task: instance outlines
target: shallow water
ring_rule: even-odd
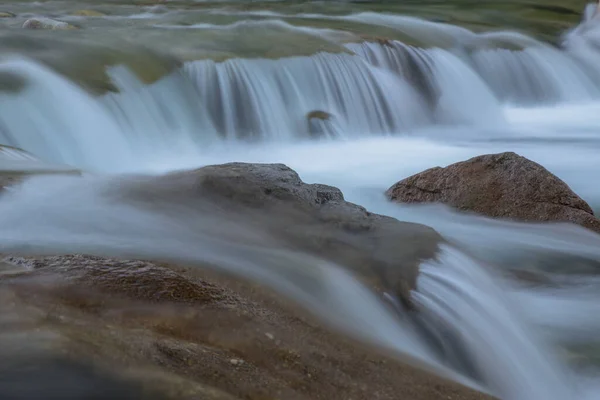
[[[0,251],[8,253],[86,253],[111,256],[155,258],[201,264],[212,263],[225,271],[270,285],[346,333],[396,352],[409,362],[506,399],[599,399],[595,363],[599,279],[592,261],[600,261],[600,236],[569,224],[523,224],[458,214],[442,206],[402,206],[386,202],[382,192],[399,180],[433,166],[442,166],[484,153],[514,151],[541,164],[560,177],[596,209],[600,208],[600,187],[594,183],[600,171],[600,75],[595,67],[599,58],[600,29],[591,18],[567,33],[555,28],[551,35],[561,48],[547,43],[546,23],[532,24],[530,36],[516,30],[485,31],[495,11],[511,16],[513,3],[481,5],[476,29],[460,1],[448,6],[384,6],[263,3],[174,3],[167,6],[135,6],[113,1],[93,6],[108,15],[91,17],[64,16],[87,6],[71,2],[11,3],[3,7],[20,15],[0,22],[5,27],[0,44],[11,48],[0,60],[0,77],[18,77],[23,84],[0,92],[0,143],[29,151],[36,159],[10,154],[0,157],[2,171],[54,171],[72,167],[86,171],[83,177],[37,177],[0,200]],[[160,211],[112,194],[108,188],[136,186],[139,178],[127,174],[151,175],[230,161],[282,162],[297,170],[304,180],[340,186],[348,200],[364,206],[371,211],[432,226],[454,246],[443,249],[439,261],[424,264],[414,297],[433,336],[449,330],[458,342],[442,338],[441,345],[460,354],[448,361],[417,333],[412,323],[400,319],[338,266],[277,248],[276,241],[248,242],[254,232],[227,229],[230,225],[207,212],[174,202]],[[31,14],[51,15],[83,26],[80,31],[50,32],[51,38],[17,28]],[[141,65],[159,65],[152,77],[142,77],[133,65],[140,61],[114,56],[119,32],[127,32],[128,45],[150,47]],[[561,284],[532,288],[509,279],[503,270],[531,270],[530,259],[536,259],[535,270]],[[75,68],[83,48],[93,52],[103,76]],[[437,13],[456,25],[423,20]],[[575,267],[575,258],[591,263],[585,274]],[[78,44],[69,55],[63,49],[66,39]],[[573,15],[560,21],[577,21],[583,5]],[[208,229],[214,223],[224,228],[216,232]],[[8,42],[22,34],[28,40]],[[309,119],[318,112],[327,118]]]

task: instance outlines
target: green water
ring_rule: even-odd
[[[145,83],[153,82],[184,61],[210,58],[218,61],[234,57],[262,57],[273,58],[308,55],[318,52],[348,52],[343,45],[349,42],[393,39],[420,46],[453,46],[455,39],[435,30],[426,30],[400,26],[383,26],[377,23],[339,18],[364,12],[417,17],[428,21],[441,22],[479,32],[506,30],[520,32],[549,43],[555,42],[560,34],[579,22],[586,1],[538,0],[534,1],[462,0],[447,1],[429,0],[328,2],[290,1],[233,1],[201,2],[178,0],[166,2],[147,0],[57,1],[38,2],[9,0],[0,4],[0,12],[13,13],[15,17],[0,18],[0,51],[4,54],[16,53],[36,58],[93,91],[102,92],[113,89],[105,72],[106,65],[127,64]],[[36,14],[66,22],[79,29],[65,31],[27,30],[22,28],[23,22]],[[94,12],[93,16],[78,16],[82,10]],[[6,80],[0,77],[0,88]],[[14,84],[7,88],[14,91]]]

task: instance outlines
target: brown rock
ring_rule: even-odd
[[[120,260],[82,255],[68,255],[37,258],[5,257],[4,262],[17,266],[25,266],[36,271],[40,275],[51,274],[60,276],[63,282],[69,281],[76,283],[78,287],[92,287],[105,293],[122,297],[150,302],[166,302],[196,304],[203,304],[224,299],[224,295],[222,290],[203,281],[195,281],[165,266],[146,261],[136,260]]]
[[[395,400],[400,392],[406,400],[430,400],[450,397],[457,400],[488,400],[488,397],[401,364],[397,360],[322,329],[320,325],[286,301],[252,285],[209,275],[203,278],[221,287],[235,288],[237,295],[236,304],[216,302],[210,308],[152,301],[148,303],[118,299],[91,280],[83,295],[96,297],[96,308],[82,307],[70,297],[81,289],[80,280],[73,280],[70,268],[55,268],[60,278],[50,285],[48,280],[40,279],[37,264],[36,269],[19,278],[0,280],[0,372],[11,379],[0,380],[0,398],[15,398],[26,391],[34,398],[43,398],[43,393],[54,393],[62,399],[101,398],[163,400],[280,400],[372,400],[374,392],[379,400]],[[49,267],[59,259],[46,259],[43,263]],[[276,340],[269,339],[264,332],[270,332]]]
[[[327,112],[319,110],[315,110],[308,113],[307,113],[306,117],[308,120],[313,119],[317,119],[326,121],[330,119],[331,118],[331,114]]]
[[[443,203],[463,211],[470,211],[491,217],[533,222],[573,222],[600,233],[600,221],[594,215],[590,206],[569,188],[567,184],[538,164],[512,152],[479,156],[466,161],[453,164],[445,168],[436,167],[412,176],[393,185],[385,194],[390,200],[402,203],[421,203],[436,202]]]

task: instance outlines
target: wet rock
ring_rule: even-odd
[[[28,29],[56,30],[71,30],[78,29],[77,27],[66,22],[55,20],[50,18],[42,17],[37,17],[26,20],[23,24],[21,28]]]
[[[110,398],[156,400],[167,398],[158,394],[148,394],[140,384],[126,381],[114,376],[106,371],[99,371],[94,366],[69,360],[63,357],[42,354],[30,359],[26,357],[20,359],[16,357],[9,360],[5,359],[0,368],[3,378],[0,382],[0,399],[30,400],[48,398],[58,398],[66,400],[79,400],[83,399],[100,400]]]
[[[292,304],[261,286],[209,274],[203,282],[188,269],[141,261],[123,261],[95,257],[75,255],[37,258],[6,257],[4,261],[24,266],[29,272],[18,277],[0,277],[0,349],[14,349],[14,344],[3,340],[2,333],[12,327],[13,339],[30,349],[32,343],[25,334],[43,327],[57,336],[56,343],[43,344],[80,361],[106,365],[127,383],[152,389],[170,399],[232,400],[237,399],[371,399],[376,391],[381,399],[395,399],[400,391],[407,393],[408,398],[419,400],[451,396],[456,399],[483,399],[481,395],[420,372],[328,331]],[[190,224],[179,227],[201,229],[192,218],[195,210],[214,212],[220,225],[234,220],[237,230],[247,226],[257,242],[264,246],[263,233],[268,232],[279,248],[303,251],[302,260],[315,255],[337,262],[377,288],[392,288],[389,292],[402,293],[406,301],[421,259],[435,257],[441,237],[430,228],[377,215],[346,201],[340,190],[331,186],[304,183],[296,173],[285,165],[231,163],[153,177],[136,178],[135,184],[108,186],[106,195],[141,208],[151,208],[156,215],[167,215],[183,209]],[[31,313],[31,320],[8,324],[5,320],[12,315],[23,316]],[[221,297],[235,289],[236,301],[222,302]],[[212,225],[209,232],[219,234],[219,225]],[[311,268],[310,263],[299,263],[299,268]],[[14,351],[21,358],[23,351]]]
[[[6,257],[5,262],[18,265],[26,265],[40,273],[48,272],[52,274],[57,274],[64,280],[76,282],[78,286],[85,286],[92,287],[105,293],[147,302],[204,304],[224,299],[223,291],[213,285],[203,281],[193,280],[166,267],[151,262],[135,260],[120,260],[80,255],[68,255],[37,258]]]
[[[0,11],[0,18],[13,18],[17,16],[14,14],[13,13]]]
[[[338,130],[335,125],[335,121],[333,117],[330,113],[324,111],[317,110],[307,113],[306,117],[308,122],[308,130],[309,134],[313,137],[331,137],[335,136]]]
[[[304,183],[295,171],[282,164],[258,164],[233,163],[221,165],[209,166],[192,171],[179,172],[148,180],[143,184],[137,185],[124,195],[132,196],[143,205],[150,200],[154,210],[170,209],[175,204],[198,209],[202,207],[223,213],[220,224],[233,220],[255,232],[266,233],[269,238],[276,238],[278,247],[291,248],[335,262],[356,272],[365,280],[378,288],[392,291],[408,303],[410,289],[414,287],[420,261],[435,256],[441,238],[432,228],[417,224],[400,222],[395,219],[374,214],[359,206],[345,201],[342,192],[337,188],[325,185]]]
[[[308,113],[307,114],[306,118],[309,120],[313,119],[317,119],[325,121],[329,120],[331,118],[331,114],[327,112],[318,110],[315,110]]]
[[[393,185],[385,194],[390,200],[401,203],[442,203],[463,211],[468,211],[492,217],[532,222],[572,222],[600,233],[600,221],[594,215],[589,205],[570,189],[568,185],[540,165],[514,153],[508,152],[499,154],[484,155],[451,165],[445,168],[436,167],[412,176]]]

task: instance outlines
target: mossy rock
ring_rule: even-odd
[[[16,17],[16,14],[12,14],[14,13],[0,11],[0,18],[12,18]]]
[[[171,57],[162,56],[141,46],[132,46],[122,43],[117,44],[110,42],[106,43],[88,40],[80,40],[78,33],[72,36],[67,33],[56,32],[56,35],[43,36],[10,32],[2,32],[0,36],[0,52],[7,53],[17,53],[30,58],[49,67],[95,94],[118,91],[107,74],[107,67],[122,65],[128,68],[143,83],[150,84],[155,82],[180,66],[181,62]],[[8,77],[3,79],[0,75],[0,90],[18,90],[22,87]]]
[[[308,113],[307,113],[306,117],[308,120],[315,119],[326,121],[330,120],[332,116],[330,113],[320,110],[315,110]]]

